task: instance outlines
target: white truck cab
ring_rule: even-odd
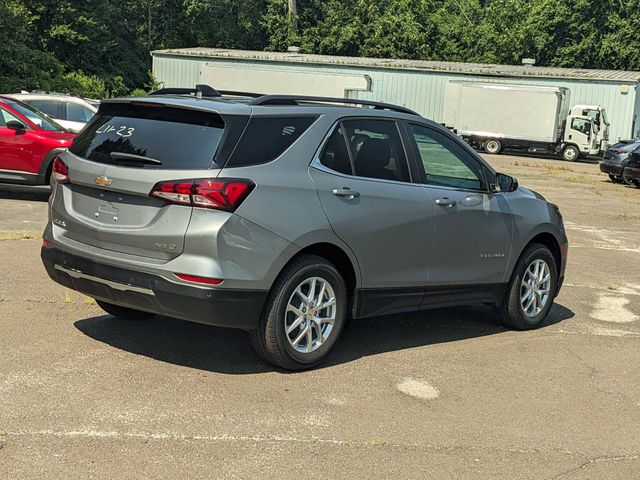
[[[570,110],[570,115],[588,117],[592,119],[596,134],[595,138],[602,151],[605,151],[608,146],[609,134],[609,128],[610,124],[607,119],[605,107],[598,105],[575,105]]]

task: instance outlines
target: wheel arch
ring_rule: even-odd
[[[550,250],[556,263],[556,268],[558,276],[561,276],[562,256],[562,252],[560,242],[553,233],[544,231],[536,234],[526,242],[520,251],[518,256],[514,264],[513,268],[515,268],[515,266],[527,247],[534,243],[542,244]],[[511,273],[513,274],[513,269]]]
[[[300,256],[306,254],[319,256],[331,262],[339,271],[346,283],[350,310],[353,311],[357,303],[356,294],[359,281],[359,272],[357,264],[343,248],[333,243],[327,242],[318,242],[307,245],[299,250],[287,260],[278,273],[278,275],[293,261]]]
[[[43,184],[48,185],[50,181],[51,170],[54,159],[61,153],[67,149],[65,148],[54,148],[47,153],[43,159],[39,168],[37,180],[37,184]]]

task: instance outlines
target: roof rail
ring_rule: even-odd
[[[344,98],[306,96],[285,95],[264,95],[256,98],[250,102],[250,105],[298,105],[301,103],[338,103],[359,105],[373,107],[374,109],[387,110],[414,115],[420,115],[418,113],[410,109],[404,107],[386,103],[373,101]]]
[[[246,97],[257,98],[263,96],[264,96],[264,94],[252,92],[231,91],[229,90],[218,90],[218,92],[224,96],[231,96]]]
[[[216,90],[208,85],[202,84],[197,84],[194,89],[192,88],[176,88],[172,87],[160,89],[149,93],[149,95],[175,95],[194,94],[198,97],[218,97],[222,96],[221,93]]]

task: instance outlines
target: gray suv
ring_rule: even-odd
[[[520,187],[514,178],[498,173],[459,138],[446,129],[403,107],[357,100],[221,92],[202,85],[194,89],[163,89],[147,97],[107,100],[68,150],[55,159],[53,188],[41,257],[52,280],[94,298],[109,315],[138,320],[160,314],[190,321],[248,330],[258,355],[284,369],[304,369],[316,365],[335,345],[348,318],[369,317],[472,303],[492,304],[502,322],[515,329],[537,328],[544,321],[563,282],[568,245],[559,209],[531,190]]]

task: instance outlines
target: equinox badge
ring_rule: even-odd
[[[112,183],[112,179],[109,178],[105,176],[98,176],[100,177],[96,177],[95,182],[97,185],[104,187],[110,186]]]

